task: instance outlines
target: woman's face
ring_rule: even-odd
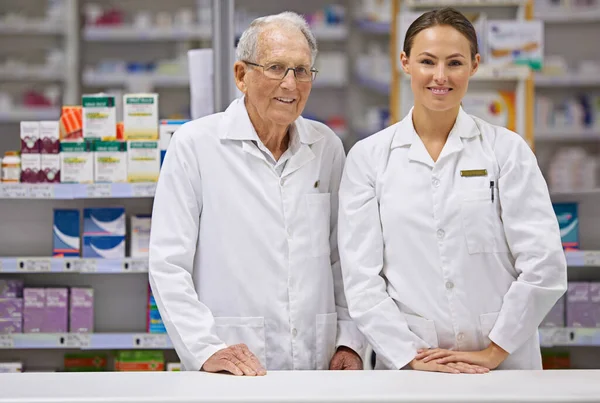
[[[472,60],[469,40],[461,33],[453,27],[444,25],[438,25],[419,32],[414,38],[409,58],[403,51],[401,55],[402,66],[405,72],[411,76],[411,85],[414,96],[415,105],[421,105],[432,111],[444,111],[458,107],[468,88],[469,79],[477,70],[480,58],[479,53]]]

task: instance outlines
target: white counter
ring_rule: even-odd
[[[306,402],[310,403],[327,402],[496,402],[600,402],[600,371],[593,370],[581,371],[570,370],[566,371],[498,371],[483,375],[458,375],[409,371],[342,371],[270,372],[267,376],[254,378],[215,374],[185,372],[125,373],[40,373],[0,374],[0,403],[97,403],[101,402],[124,403],[258,402]]]

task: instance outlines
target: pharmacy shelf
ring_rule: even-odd
[[[336,41],[345,40],[348,35],[348,29],[346,25],[338,24],[339,25],[318,26],[310,28],[317,40],[328,41]]]
[[[36,20],[25,20],[21,21],[15,21],[5,22],[7,21],[0,22],[0,34],[7,35],[59,35],[65,33],[64,25],[54,21]]]
[[[377,22],[364,19],[360,19],[356,21],[358,28],[360,31],[368,33],[388,35],[391,34],[391,24],[384,22]]]
[[[0,122],[17,122],[31,120],[58,120],[60,116],[61,110],[60,108],[52,107],[37,107],[33,106],[31,107],[18,107],[5,110],[0,110]]]
[[[539,88],[566,87],[600,87],[600,75],[591,75],[593,74],[584,75],[572,73],[573,74],[557,75],[551,75],[535,74],[535,86]]]
[[[535,12],[535,18],[544,21],[545,23],[568,24],[590,23],[595,22],[600,22],[600,9],[584,10],[566,10],[561,8],[554,10]]]
[[[388,82],[383,82],[367,77],[359,75],[356,75],[356,79],[359,85],[363,87],[384,95],[389,96],[390,92],[390,88],[391,84]]]
[[[572,268],[579,267],[596,267],[600,268],[600,251],[568,251],[564,254],[566,255],[567,266]]]
[[[65,76],[64,72],[60,71],[55,71],[44,69],[28,69],[30,70],[8,71],[0,71],[0,81],[23,81],[48,82],[52,82],[61,81],[65,80]]]
[[[594,188],[590,189],[586,189],[567,191],[551,191],[551,197],[558,199],[558,198],[563,199],[568,198],[573,199],[577,199],[586,196],[600,196],[600,188]]]
[[[0,349],[70,349],[93,350],[142,349],[172,349],[173,347],[170,340],[166,334],[152,333],[60,333],[53,334],[32,333],[16,333],[12,334],[0,334]]]
[[[34,274],[53,273],[94,274],[125,274],[148,273],[148,258],[140,258],[106,259],[82,258],[64,258],[42,257],[12,257],[8,258],[0,258],[0,274],[17,274],[30,273]]]
[[[545,129],[536,128],[535,141],[562,142],[583,141],[596,142],[596,141],[600,142],[600,128],[543,128]]]
[[[146,198],[154,196],[156,189],[156,183],[107,183],[85,184],[27,184],[23,183],[7,184],[0,184],[0,199],[84,199],[107,198]]]
[[[446,6],[459,7],[497,7],[512,6],[517,7],[525,4],[527,0],[405,0],[408,7],[442,7]]]
[[[189,76],[185,75],[172,75],[152,73],[101,73],[89,71],[84,73],[83,78],[83,83],[87,86],[97,87],[104,86],[120,86],[146,83],[153,87],[189,87]]]
[[[210,27],[204,26],[194,26],[183,28],[161,28],[157,27],[143,28],[134,27],[134,26],[125,25],[123,26],[88,26],[84,28],[84,39],[88,41],[109,42],[153,41],[169,41],[186,40],[203,39],[207,40],[211,39],[211,31]]]
[[[539,328],[540,340],[541,347],[563,347],[570,346],[593,347],[600,347],[600,328]]]

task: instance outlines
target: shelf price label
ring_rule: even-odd
[[[91,344],[91,338],[89,334],[79,333],[70,333],[65,335],[65,341],[64,345],[67,347],[76,348],[89,348]]]
[[[93,273],[97,272],[97,263],[96,259],[82,258],[84,259],[79,259],[74,261],[75,271],[77,271],[81,273]]]
[[[0,334],[0,349],[10,349],[14,348],[14,340],[12,335],[10,334]]]
[[[132,195],[135,197],[152,197],[155,195],[156,189],[156,183],[134,183],[136,184],[132,184]]]
[[[137,260],[133,259],[131,260],[126,260],[124,263],[124,271],[128,271],[134,273],[147,273],[149,270],[149,264],[148,260],[144,259],[145,260]]]
[[[600,267],[600,251],[587,251],[589,252],[584,252],[583,261],[584,259],[584,265],[587,266],[596,267]]]
[[[52,263],[50,258],[22,258],[17,260],[17,271],[20,272],[29,273],[50,272]]]
[[[154,349],[159,349],[167,347],[167,334],[136,334],[133,338],[133,348]]]
[[[6,198],[27,198],[28,194],[28,189],[27,185],[21,184],[7,184],[3,186],[3,196]]]
[[[30,195],[32,198],[41,199],[53,199],[54,197],[54,186],[52,185],[45,185],[41,184],[39,185],[32,185],[30,188]]]
[[[110,198],[112,195],[112,188],[110,184],[91,184],[87,186],[86,194],[88,198]]]

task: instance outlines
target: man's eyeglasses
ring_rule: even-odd
[[[318,70],[313,68],[312,69],[305,66],[287,67],[283,64],[279,63],[273,63],[266,65],[262,65],[246,61],[243,62],[246,64],[262,68],[264,74],[267,78],[277,80],[283,80],[286,76],[289,70],[292,70],[297,81],[304,82],[310,82],[315,80]]]

